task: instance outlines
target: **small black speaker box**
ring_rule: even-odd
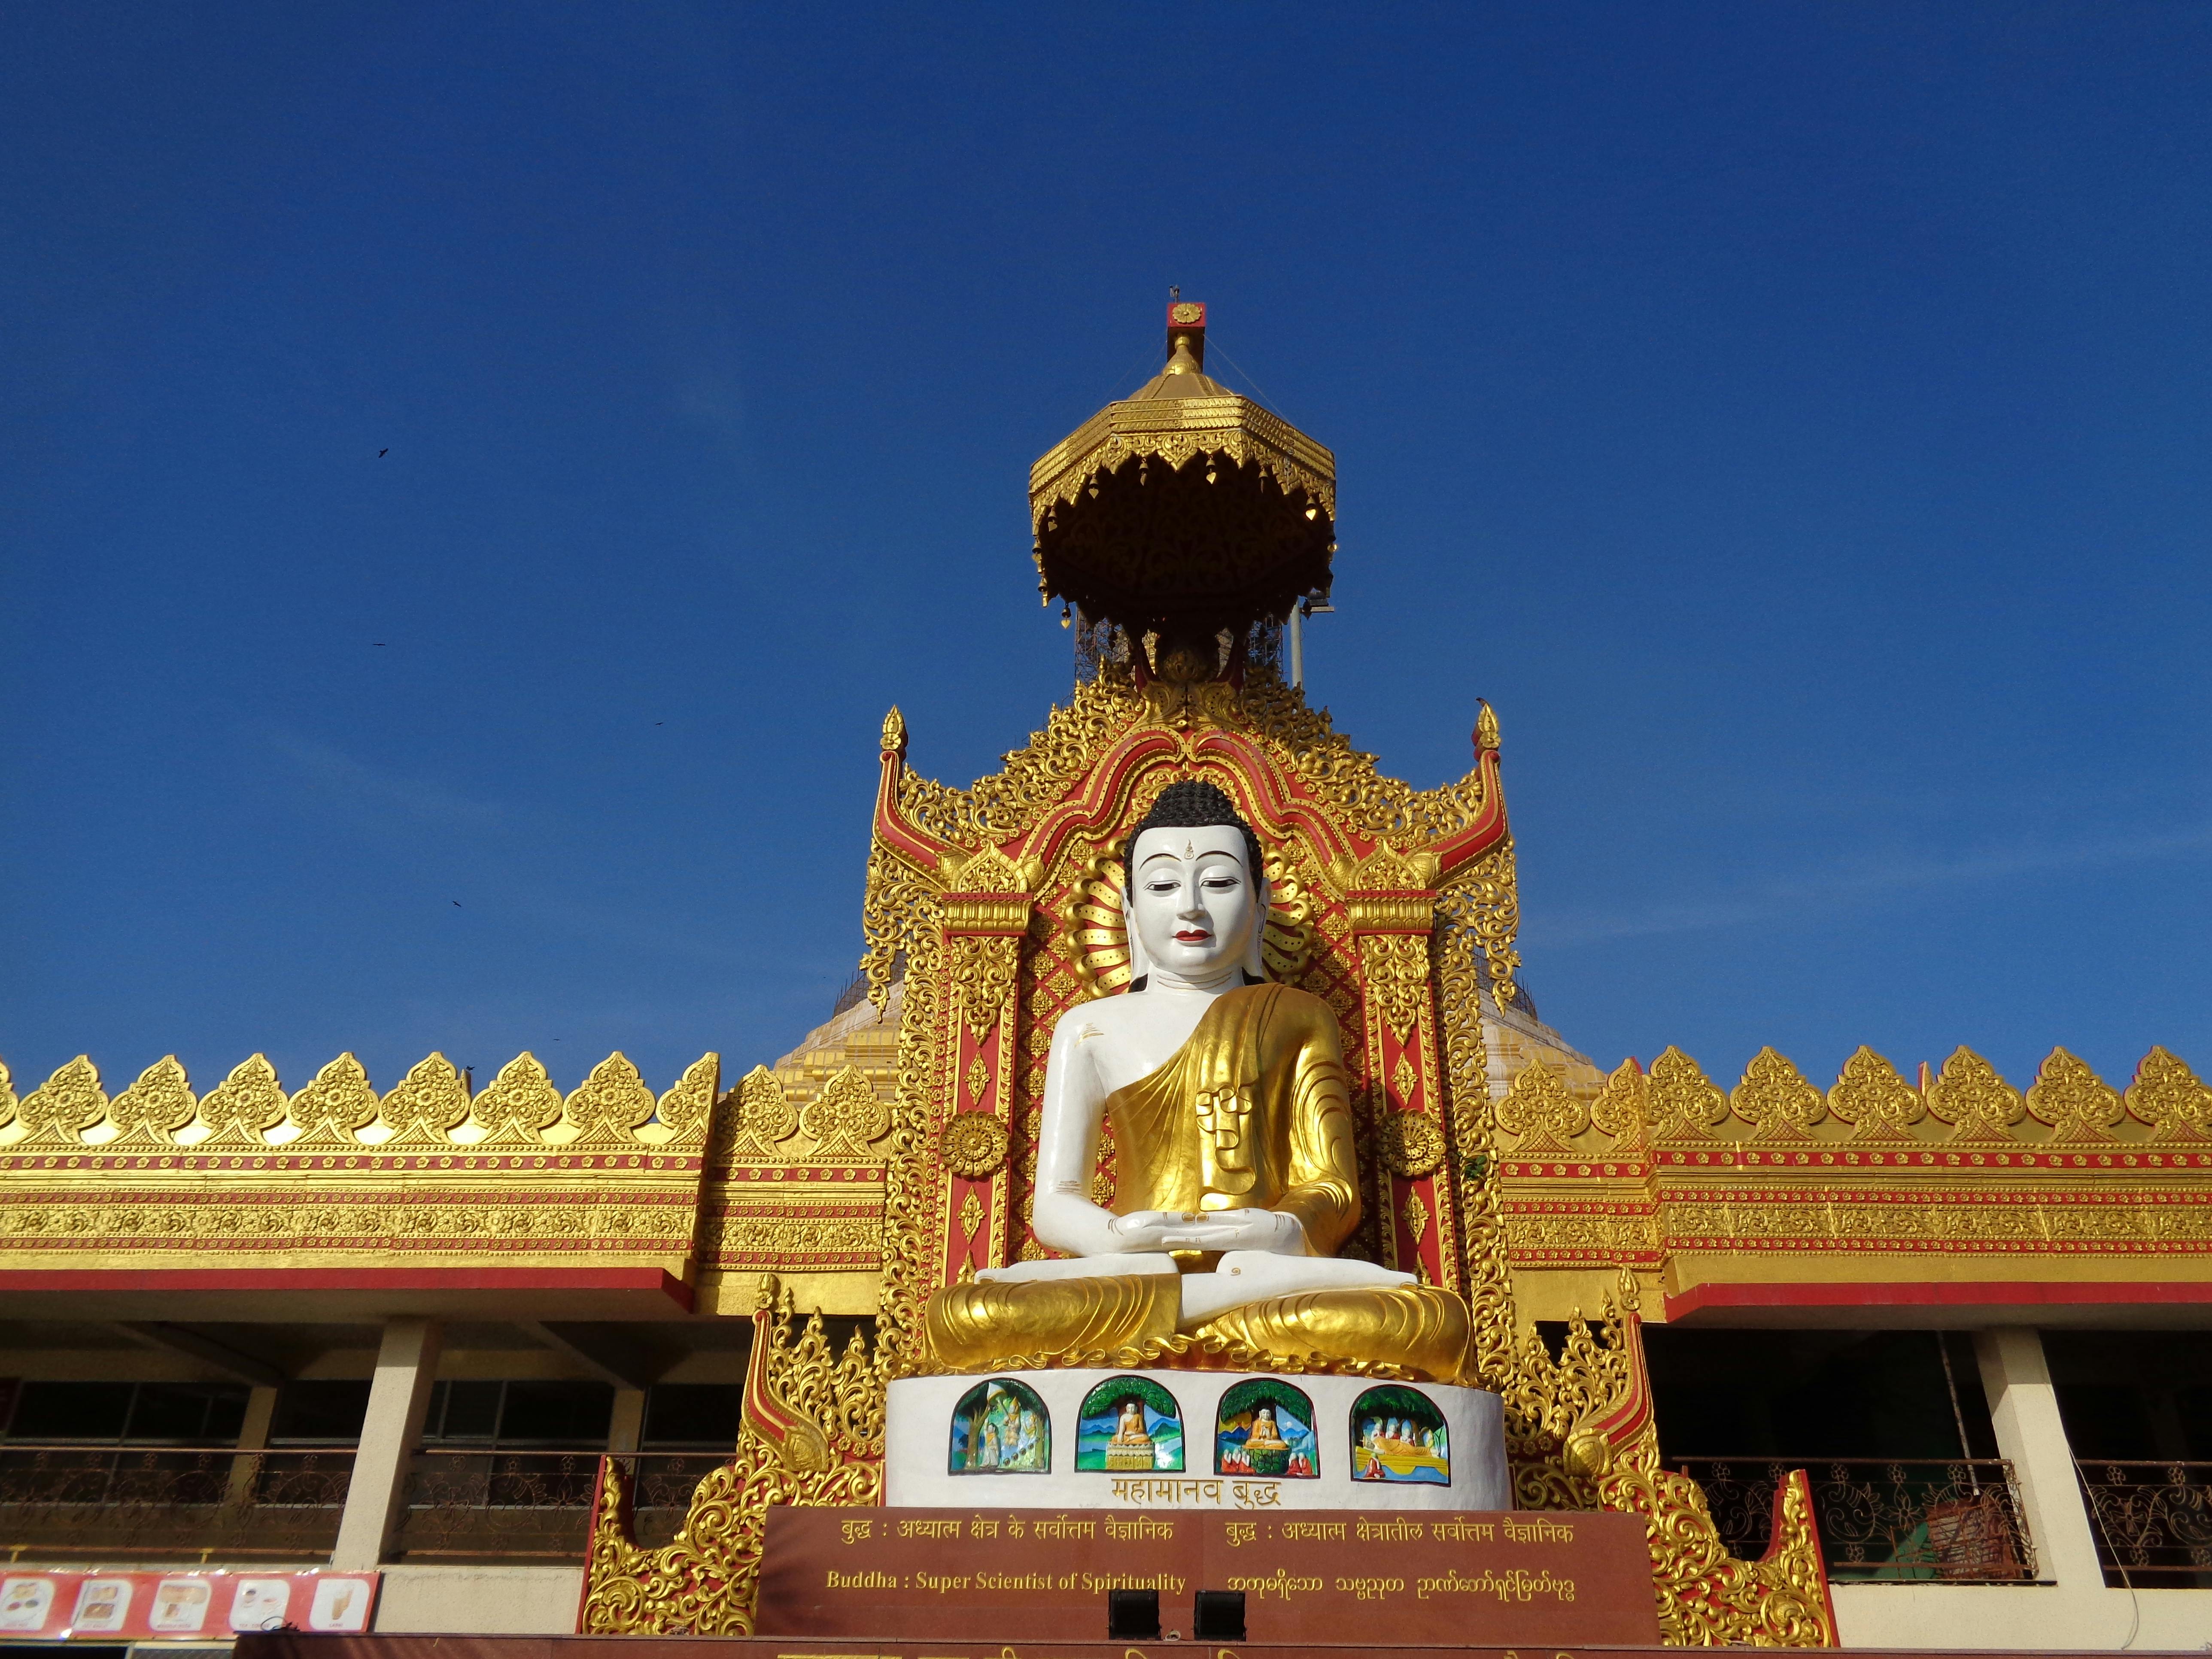
[[[1158,1592],[1155,1589],[1110,1589],[1108,1594],[1109,1640],[1158,1640],[1162,1635]],[[1241,1595],[1239,1620],[1241,1626]]]

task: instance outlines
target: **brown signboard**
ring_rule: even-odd
[[[1656,1645],[1530,1649],[1460,1644],[1397,1644],[1373,1630],[1345,1632],[1328,1642],[1292,1644],[1155,1642],[1011,1643],[896,1638],[753,1637],[551,1637],[445,1635],[323,1635],[289,1632],[240,1636],[234,1659],[634,1659],[643,1651],[660,1659],[1355,1659],[1371,1654],[1392,1659],[1683,1659],[1685,1650]],[[1857,1650],[1871,1659],[1957,1659],[1960,1650]],[[2031,1654],[2006,1650],[1975,1650],[1972,1659],[2100,1659],[2080,1650]]]
[[[1108,1592],[1121,1589],[1158,1590],[1163,1631],[1189,1634],[1196,1591],[1237,1590],[1244,1595],[1248,1639],[1255,1644],[1340,1642],[1366,1632],[1395,1644],[1656,1644],[1659,1638],[1644,1523],[1626,1514],[1443,1511],[1217,1513],[1082,1510],[773,1508],[769,1512],[755,1628],[762,1636],[924,1638],[957,1640],[1098,1641],[1106,1632]]]

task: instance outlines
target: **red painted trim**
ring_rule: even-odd
[[[1174,738],[1157,730],[1141,730],[1123,738],[1095,764],[1083,780],[1080,793],[1055,805],[1030,831],[1023,846],[1048,870],[1054,866],[1066,841],[1074,831],[1118,820],[1123,816],[1137,777],[1157,762],[1172,762],[1181,752]]]
[[[1706,1309],[1911,1306],[2184,1304],[2212,1303],[2212,1282],[2141,1284],[2100,1282],[1976,1282],[1916,1281],[1832,1284],[1723,1284],[1702,1285],[1665,1299],[1666,1317],[1671,1322]]]
[[[0,1270],[0,1292],[313,1291],[416,1291],[561,1290],[658,1291],[688,1312],[694,1304],[693,1287],[659,1268],[398,1268],[83,1269]]]
[[[876,838],[927,875],[936,873],[941,855],[949,849],[946,845],[905,820],[898,807],[898,782],[903,770],[903,755],[896,751],[884,751],[881,756],[881,771],[874,818]]]
[[[599,1461],[589,1509],[587,1542],[595,1538],[599,1523],[600,1506],[609,1474],[611,1456],[603,1453]],[[581,1577],[574,1626],[574,1633],[586,1634],[585,1621],[592,1576],[588,1568]],[[626,1500],[618,1516],[621,1535],[624,1542],[632,1542],[634,1536],[629,1504]]]
[[[1293,826],[1304,830],[1325,862],[1347,852],[1358,854],[1362,848],[1347,842],[1333,819],[1312,803],[1312,798],[1296,776],[1287,774],[1261,746],[1237,734],[1212,731],[1199,738],[1191,750],[1197,760],[1227,765],[1233,776],[1232,795],[1243,796],[1246,811],[1273,827]]]
[[[1462,830],[1436,842],[1431,849],[1439,859],[1441,873],[1447,876],[1490,850],[1506,836],[1508,825],[1497,750],[1479,750],[1476,765],[1483,783],[1483,809],[1475,821]]]

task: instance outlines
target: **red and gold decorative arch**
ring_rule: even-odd
[[[921,1307],[931,1291],[988,1267],[1047,1253],[1030,1230],[1040,1101],[1053,1024],[1063,1010],[1126,982],[1115,854],[1162,788],[1184,776],[1214,781],[1237,801],[1261,841],[1275,893],[1267,948],[1272,970],[1326,1000],[1339,1017],[1357,1115],[1365,1217],[1348,1250],[1463,1294],[1474,1312],[1475,1369],[1506,1397],[1519,1501],[1533,1507],[1628,1508],[1650,1516],[1662,1625],[1678,1641],[1817,1644],[1834,1639],[1808,1510],[1784,1514],[1772,1553],[1756,1565],[1729,1559],[1693,1484],[1658,1473],[1630,1285],[1595,1330],[1577,1318],[1565,1353],[1554,1359],[1516,1316],[1494,1169],[1496,1121],[1484,1050],[1480,997],[1512,995],[1517,921],[1513,851],[1499,776],[1498,723],[1483,707],[1467,776],[1425,792],[1387,777],[1268,670],[1206,683],[1149,682],[1110,663],[995,774],[963,792],[918,777],[906,768],[907,732],[896,710],[884,722],[865,915],[867,978],[878,1006],[902,977],[898,1085],[885,1151],[881,1285],[873,1351],[831,1357],[814,1326],[797,1335],[770,1280],[757,1319],[757,1378],[738,1460],[703,1486],[684,1534],[659,1552],[628,1541],[618,1477],[601,1494],[582,1621],[592,1632],[748,1629],[759,1513],[769,1504],[878,1502],[884,1389],[920,1361]],[[1115,1179],[1110,1137],[1097,1176],[1102,1196]]]

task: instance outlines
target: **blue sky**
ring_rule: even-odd
[[[2162,5],[913,8],[384,5],[13,6],[0,15],[0,1048],[23,1087],[88,1050],[115,1087],[172,1049],[204,1089],[257,1048],[292,1083],[351,1048],[382,1086],[433,1047],[483,1074],[527,1046],[565,1083],[617,1046],[660,1085],[710,1047],[735,1069],[787,1048],[853,970],[878,722],[901,704],[920,770],[963,784],[1023,739],[1069,684],[1067,637],[1034,599],[1024,495],[1028,462],[1149,365],[1169,283],[1212,305],[1213,362],[1336,449],[1342,479],[1337,613],[1310,632],[1312,693],[1390,770],[1427,786],[1463,770],[1477,696],[1496,703],[1522,875],[1528,979],[1546,1017],[1606,1064],[1678,1042],[1726,1082],[1767,1042],[1824,1082],[1861,1041],[1907,1066],[1971,1043],[2021,1082],[2060,1042],[2120,1081],[2154,1041],[2212,1073],[2211,562],[2212,9]]]

